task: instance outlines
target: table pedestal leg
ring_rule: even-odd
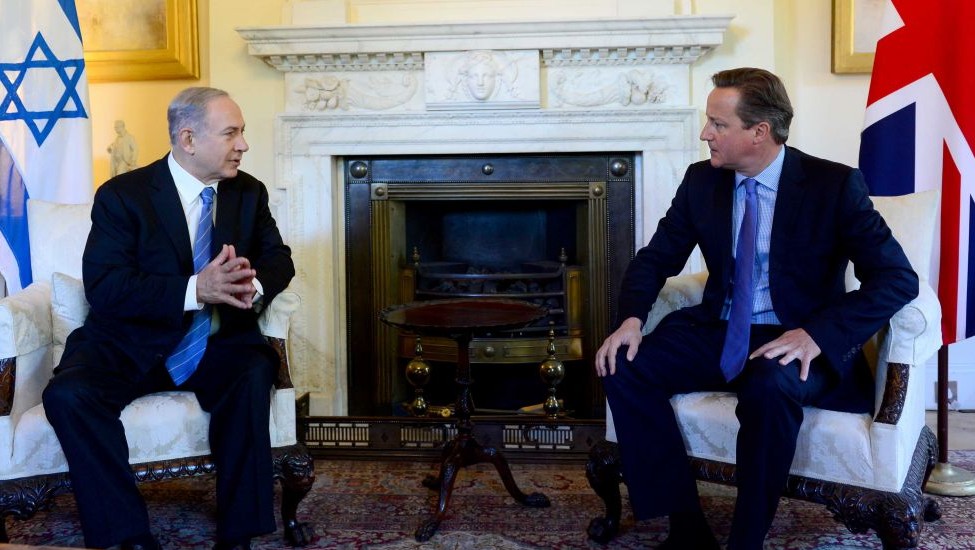
[[[470,368],[469,353],[470,333],[454,337],[458,344],[457,385],[459,390],[456,406],[458,435],[444,448],[439,475],[436,479],[431,476],[424,480],[423,485],[440,491],[437,509],[433,516],[420,525],[415,532],[416,540],[422,542],[430,539],[436,531],[444,517],[458,471],[462,467],[484,462],[491,462],[499,474],[506,489],[518,503],[531,507],[549,507],[551,502],[543,493],[526,494],[520,490],[515,482],[509,466],[501,452],[492,447],[484,447],[477,442],[473,436],[470,416],[473,412],[473,402],[470,396]]]

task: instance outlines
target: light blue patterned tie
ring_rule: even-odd
[[[205,351],[210,331],[211,321],[211,306],[207,305],[202,309],[194,312],[190,328],[166,361],[166,367],[177,387],[187,380],[195,371]],[[212,216],[214,191],[212,187],[205,187],[201,193],[202,210],[193,249],[194,272],[199,273],[210,261],[213,227]]]
[[[737,241],[731,305],[726,336],[720,361],[720,367],[727,381],[735,378],[743,369],[748,353],[754,293],[754,268],[757,233],[758,205],[756,190],[756,180],[748,178],[743,181],[746,190],[745,207]]]

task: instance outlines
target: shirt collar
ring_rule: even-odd
[[[784,162],[785,150],[785,146],[782,145],[775,159],[763,170],[753,178],[757,183],[766,187],[773,191],[777,191],[778,186],[781,175]],[[738,172],[735,173],[736,188],[748,177]]]
[[[174,158],[171,152],[168,156],[168,165],[182,203],[187,204],[198,198],[204,186],[208,186],[213,188],[216,194],[218,190],[219,181],[217,181],[205,184],[185,170]]]

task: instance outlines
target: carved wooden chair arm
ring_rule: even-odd
[[[887,337],[886,350],[882,348],[881,353],[886,356],[888,361],[913,365],[923,365],[942,345],[941,321],[942,315],[940,303],[934,290],[927,282],[921,282],[919,296],[905,306],[890,319]]]
[[[902,415],[912,374],[918,374],[915,369],[924,368],[924,363],[942,346],[941,319],[941,309],[939,301],[933,289],[925,282],[921,282],[919,296],[905,306],[892,317],[886,330],[881,336],[878,367],[885,370],[877,373],[878,378],[883,377],[883,395],[875,421],[884,424],[897,424]],[[916,378],[923,380],[919,374]]]
[[[267,339],[269,343],[278,353],[280,359],[277,378],[274,386],[279,389],[293,388],[290,372],[290,367],[288,359],[286,342],[288,335],[291,317],[300,305],[300,297],[295,292],[285,291],[275,297],[260,314],[259,321],[260,330]]]
[[[40,402],[40,393],[47,381],[47,376],[42,380],[30,380],[26,377],[34,376],[49,375],[27,365],[21,365],[21,382],[17,384],[17,357],[40,353],[43,348],[49,348],[53,340],[51,306],[51,288],[49,284],[38,282],[19,292],[0,299],[0,416],[9,416],[15,407],[22,412]]]
[[[0,299],[0,358],[8,358],[29,353],[43,346],[51,344],[53,340],[51,303],[52,304],[50,283],[38,282],[30,285],[25,289],[12,295]]]

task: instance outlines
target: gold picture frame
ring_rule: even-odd
[[[858,13],[856,4],[858,0],[833,0],[832,25],[832,72],[842,74],[847,73],[871,73],[874,60],[874,53],[873,48],[867,49],[857,46],[857,36],[858,28],[863,22],[858,20],[864,16]],[[870,14],[879,19],[881,13]]]
[[[84,55],[89,82],[107,82],[200,78],[197,0],[78,0],[77,7],[84,45]]]

